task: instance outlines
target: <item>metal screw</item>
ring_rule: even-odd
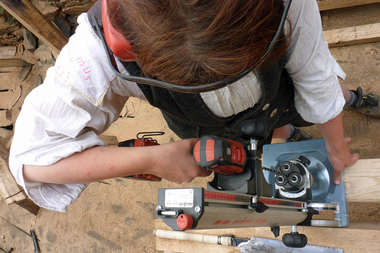
[[[200,206],[196,206],[195,208],[195,212],[200,213],[201,211],[201,207]]]
[[[164,208],[160,205],[159,204],[156,208],[156,210],[160,210]]]

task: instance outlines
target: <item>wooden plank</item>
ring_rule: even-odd
[[[346,184],[347,200],[350,202],[380,202],[380,159],[359,159],[359,161],[352,166],[344,169],[344,180]]]
[[[37,9],[30,1],[26,0],[0,0],[0,5],[9,13],[15,18],[24,26],[36,36],[49,46],[55,54],[59,54],[60,51],[63,47],[68,41],[68,38]]]
[[[0,62],[0,67],[24,67],[22,66],[32,65],[32,64],[27,62],[22,59],[1,59]]]
[[[371,24],[359,26],[349,27],[345,28],[328,30],[323,32],[324,37],[328,44],[330,48],[335,47],[358,44],[374,42],[380,41],[380,23],[374,23],[376,24]]]
[[[17,51],[17,47],[15,46],[3,46],[5,47],[0,47],[0,58],[1,60],[6,59],[10,59],[14,58],[15,54],[16,56]]]
[[[335,9],[349,7],[361,5],[377,3],[380,3],[380,0],[317,0],[317,1],[319,8],[320,11],[323,11]]]
[[[367,223],[357,222],[353,222],[353,224],[346,228],[332,228],[310,227],[298,227],[298,232],[304,234],[308,237],[308,245],[316,245],[324,247],[341,248],[346,253],[369,252],[377,252],[380,247],[380,241],[376,239],[380,236],[380,222],[372,222],[372,225],[366,226]],[[203,243],[191,242],[187,242],[176,240],[156,238],[156,250],[188,253],[197,252],[221,252],[219,253],[241,252],[236,247],[213,245]],[[231,229],[190,230],[186,232],[214,235],[233,235],[238,238],[246,238],[257,237],[271,239],[281,240],[282,235],[291,231],[291,227],[281,227],[280,236],[275,238],[269,227],[261,227],[257,228]],[[163,229],[170,230],[172,229],[159,219],[155,220],[155,229]],[[216,246],[218,251],[214,250]]]

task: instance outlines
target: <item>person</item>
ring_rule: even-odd
[[[88,183],[103,179],[140,174],[152,174],[176,183],[190,182],[196,177],[207,177],[210,173],[197,166],[192,156],[192,150],[197,138],[205,134],[210,134],[236,139],[236,127],[241,121],[254,118],[266,122],[272,133],[265,142],[273,138],[282,138],[288,141],[298,141],[312,138],[298,128],[316,123],[325,140],[330,161],[335,170],[333,178],[338,185],[343,167],[353,165],[359,158],[359,154],[351,154],[349,146],[350,138],[344,138],[341,112],[344,107],[358,111],[365,107],[365,113],[377,115],[377,106],[362,103],[363,99],[368,100],[366,95],[372,96],[376,103],[377,96],[357,91],[349,91],[340,85],[338,77],[345,79],[345,74],[330,53],[327,44],[323,38],[321,22],[317,4],[315,0],[293,1],[285,13],[286,1],[280,0],[258,1],[244,1],[228,0],[224,1],[148,0],[103,0],[103,23],[108,18],[114,33],[123,34],[116,41],[125,39],[131,44],[129,59],[116,58],[113,66],[108,62],[109,53],[104,49],[99,31],[89,14],[84,13],[78,17],[79,26],[56,60],[56,65],[49,69],[43,84],[32,91],[27,97],[16,123],[14,137],[10,153],[10,168],[17,181],[33,201],[41,207],[64,212],[68,206],[77,199]],[[169,126],[183,140],[161,145],[141,148],[125,147],[107,147],[98,136],[114,122],[129,97],[136,97],[147,101],[160,109]],[[162,81],[180,87],[192,87],[196,90],[198,86],[225,80],[235,80],[227,85],[214,90],[207,90],[196,93],[174,91],[170,89],[126,80],[122,76],[143,76],[148,79]],[[271,43],[277,31],[281,32],[275,44]],[[284,27],[279,25],[284,14],[287,18]],[[248,72],[237,80],[233,78],[244,71]],[[115,75],[114,66],[120,71]]]

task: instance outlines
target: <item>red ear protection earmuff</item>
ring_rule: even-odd
[[[110,21],[107,11],[107,4],[106,0],[102,0],[102,22],[105,36],[107,43],[113,54],[117,56],[120,60],[125,61],[136,61],[136,56],[133,51],[130,43],[129,42],[122,34],[115,30]]]

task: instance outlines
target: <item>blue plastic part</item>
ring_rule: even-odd
[[[333,169],[330,163],[329,163],[327,151],[325,147],[325,142],[323,139],[314,140],[273,144],[263,145],[263,166],[275,170],[283,162],[293,157],[301,155],[309,156],[313,157],[322,163],[327,170],[329,175],[329,177],[322,183],[323,189],[312,188],[312,199],[309,203],[339,203],[339,212],[336,212],[336,219],[339,219],[340,227],[345,227],[349,224],[347,203],[345,183],[342,178],[340,186],[335,185],[332,180]],[[264,171],[264,175],[267,181],[274,187],[274,173],[268,171]]]

